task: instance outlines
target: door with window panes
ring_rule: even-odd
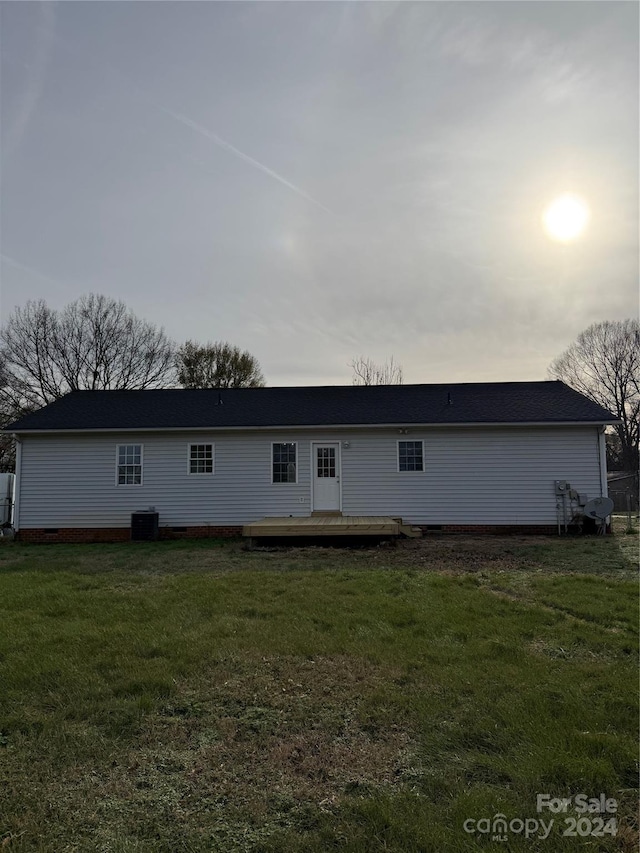
[[[338,442],[328,442],[326,443],[312,443],[313,487],[313,503],[312,510],[317,511],[339,511],[341,507],[340,494],[340,477],[339,452],[340,446]]]

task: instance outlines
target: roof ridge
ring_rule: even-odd
[[[352,390],[357,392],[365,390],[384,389],[431,388],[441,388],[445,389],[453,387],[468,388],[494,386],[498,387],[513,386],[566,384],[559,380],[509,380],[507,381],[461,382],[416,383],[361,385],[277,385],[254,387],[243,387],[239,388],[219,386],[204,388],[157,388],[135,389],[75,389],[56,399],[62,399],[71,395],[86,394],[102,394],[123,393],[132,394],[170,392],[174,393],[193,392],[234,392],[243,391],[262,392],[292,390]]]

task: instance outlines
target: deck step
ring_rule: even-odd
[[[267,517],[243,526],[243,536],[250,538],[280,537],[357,536],[384,537],[400,535],[400,523],[388,516],[325,516]]]
[[[400,534],[409,538],[422,538],[422,532],[421,528],[402,523],[399,526],[399,530]]]

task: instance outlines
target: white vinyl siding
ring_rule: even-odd
[[[215,434],[215,476],[189,476],[185,464],[189,444],[214,444],[212,434],[168,433],[22,436],[20,527],[129,527],[131,512],[155,505],[163,526],[241,525],[267,516],[308,516],[311,506],[310,450],[312,441],[341,441],[342,512],[346,515],[401,515],[410,524],[556,524],[554,480],[568,480],[574,488],[594,498],[601,494],[598,427],[550,427],[478,427],[411,430],[407,440],[423,441],[424,472],[416,475],[398,471],[398,431],[393,429],[324,430],[281,432],[221,432]],[[132,489],[114,485],[115,445],[136,443],[144,446],[144,475],[142,484]],[[285,441],[296,442],[296,483],[273,483],[273,444]]]
[[[397,472],[396,442],[365,441],[353,440],[350,452],[343,451],[343,513],[356,515],[362,514],[399,516],[413,524],[556,524],[555,479],[567,479],[574,488],[593,497],[600,496],[600,484],[597,427],[508,428],[462,428],[434,429],[422,434],[424,442],[424,473],[409,475],[405,472]]]

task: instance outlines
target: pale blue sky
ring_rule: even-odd
[[[304,3],[128,2],[1,3],[2,316],[27,299],[43,297],[56,308],[90,290],[123,299],[140,315],[163,326],[174,339],[226,339],[256,354],[270,384],[349,383],[349,360],[363,353],[381,361],[393,354],[412,382],[545,379],[547,364],[590,322],[638,314],[638,4],[631,2]],[[558,192],[578,192],[589,201],[593,216],[585,236],[568,247],[551,242],[541,230],[540,213]]]

